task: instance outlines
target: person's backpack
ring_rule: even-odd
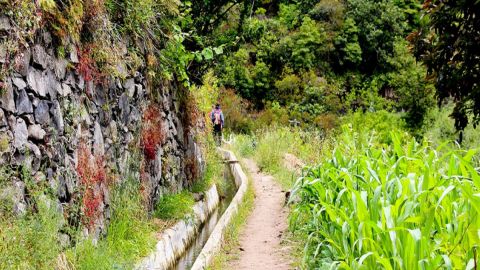
[[[220,110],[216,110],[214,113],[214,124],[217,125],[221,125],[221,112]]]

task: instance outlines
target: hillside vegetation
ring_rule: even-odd
[[[290,231],[296,247],[297,265],[303,269],[477,269],[480,225],[480,163],[479,159],[480,75],[480,1],[418,0],[194,0],[0,0],[0,240],[0,269],[131,269],[154,248],[155,233],[191,214],[194,196],[219,180],[220,162],[213,146],[209,114],[213,104],[220,103],[225,114],[225,137],[233,133],[233,148],[240,156],[253,158],[263,170],[275,176],[285,190],[290,190]],[[284,163],[286,153],[295,157],[306,167],[290,171]],[[74,191],[63,192],[55,182],[60,179]],[[50,151],[59,137],[63,148]],[[25,164],[37,157],[36,169]],[[236,234],[241,223],[238,217],[232,231]],[[55,119],[54,133],[50,127],[50,117]],[[43,106],[44,114],[35,112]],[[37,81],[48,86],[39,87]]]

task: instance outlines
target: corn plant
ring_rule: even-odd
[[[305,170],[303,176],[296,183],[291,197],[299,199],[291,216],[291,228],[307,237],[304,258],[304,268],[313,269],[477,269],[478,259],[477,248],[480,243],[480,177],[474,150],[448,150],[445,144],[434,150],[427,141],[420,143],[398,132],[392,132],[390,145],[378,144],[373,134],[368,136],[345,130],[338,140],[336,148],[330,157],[317,166]]]

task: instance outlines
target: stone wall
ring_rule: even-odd
[[[121,181],[130,158],[139,164],[138,178],[141,182],[146,204],[151,208],[163,192],[181,190],[202,173],[204,166],[201,148],[196,140],[196,134],[203,129],[203,121],[194,119],[191,110],[186,109],[185,90],[170,81],[155,89],[148,85],[145,72],[141,69],[124,79],[107,78],[99,82],[79,75],[79,56],[75,47],[70,47],[63,59],[57,58],[49,32],[42,32],[35,45],[21,52],[0,93],[0,167],[13,172],[0,187],[0,200],[12,202],[13,211],[20,215],[26,212],[30,206],[26,180],[19,171],[27,171],[35,185],[48,186],[54,192],[59,211],[63,211],[67,224],[75,224],[74,216],[79,213],[71,213],[73,204],[81,204],[80,211],[84,211],[90,206],[94,212],[93,226],[85,226],[89,233],[97,235],[104,233],[109,217],[109,190],[112,182]],[[145,157],[146,143],[153,135],[161,138],[154,142],[152,156]],[[94,199],[91,206],[81,205],[86,194]],[[154,111],[150,117],[155,119],[146,118],[145,111]],[[150,97],[155,96],[155,101]]]

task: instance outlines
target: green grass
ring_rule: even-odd
[[[194,199],[192,194],[186,191],[176,194],[167,194],[161,197],[155,207],[154,216],[161,219],[166,220],[170,219],[179,220],[184,218],[189,214],[193,213],[193,207],[195,203]]]
[[[56,263],[56,259],[60,252],[57,233],[60,227],[60,216],[53,207],[48,205],[54,201],[49,202],[46,197],[38,198],[37,206],[38,212],[34,215],[30,213],[23,217],[17,218],[6,218],[0,217],[0,269],[54,269]]]
[[[201,180],[195,182],[189,190],[194,193],[203,192],[208,190],[213,184],[217,184],[217,186],[221,186],[224,182],[222,172],[223,166],[223,158],[219,154],[213,144],[210,144],[206,152],[206,167],[205,172]]]
[[[346,127],[337,139],[337,146],[324,161],[313,167],[296,183],[293,196],[297,196],[300,200],[291,216],[291,228],[297,233],[303,234],[306,240],[303,262],[304,268],[328,269],[471,269],[479,259],[477,249],[480,238],[480,176],[474,160],[475,151],[450,150],[443,148],[434,149],[426,142],[418,142],[403,133],[391,132],[391,144],[385,144],[373,135],[359,134]]]
[[[13,171],[9,166],[3,166],[0,170],[0,263],[0,269],[52,269],[55,267],[57,258],[61,250],[59,245],[58,232],[62,225],[62,218],[56,208],[57,206],[55,201],[51,199],[51,193],[49,188],[43,185],[33,185],[31,174],[27,167],[23,166],[20,172]],[[11,182],[10,177],[17,173],[21,173],[26,185],[27,191],[29,195],[29,204],[36,207],[30,207],[23,216],[14,216],[13,211],[13,202],[12,198],[15,192],[11,187]]]

